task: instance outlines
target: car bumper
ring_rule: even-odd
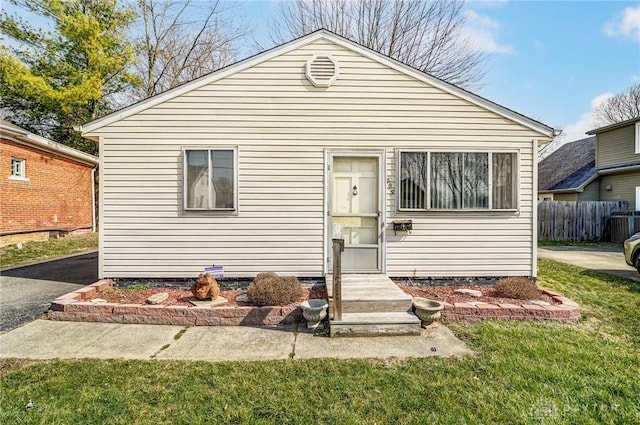
[[[633,246],[631,245],[636,245],[632,242],[629,242],[625,241],[624,243],[624,247],[625,261],[627,264],[633,266],[632,260]]]

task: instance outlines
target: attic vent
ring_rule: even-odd
[[[321,54],[314,54],[306,63],[306,77],[315,87],[328,87],[336,81],[339,75],[339,67],[338,63],[331,55]]]

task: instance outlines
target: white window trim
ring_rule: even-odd
[[[637,186],[635,189],[636,195],[635,204],[635,209],[636,211],[640,211],[640,186]]]
[[[638,123],[635,123],[635,154],[640,154],[640,122],[636,122]]]
[[[26,176],[26,160],[22,158],[11,157],[11,163],[9,180],[26,182],[31,181]],[[14,170],[13,165],[14,161],[19,161],[21,165],[20,166],[21,173],[19,174],[13,174]]]
[[[459,213],[472,212],[519,212],[521,191],[519,186],[520,182],[520,152],[517,150],[502,150],[498,149],[494,150],[454,149],[419,149],[411,148],[409,149],[396,149],[395,153],[396,186],[395,197],[396,211],[404,213],[445,212],[455,212]],[[447,209],[431,208],[430,177],[431,153],[488,153],[488,166],[489,170],[488,177],[489,183],[488,208],[469,208]],[[426,167],[427,176],[426,195],[427,208],[421,209],[401,208],[400,178],[401,154],[404,152],[417,152],[426,154],[427,168]],[[515,208],[501,209],[492,208],[493,183],[492,162],[492,154],[507,153],[515,154],[514,186],[515,192],[514,196]]]
[[[213,147],[209,146],[184,146],[182,150],[183,182],[182,187],[183,211],[188,212],[225,213],[238,213],[238,208],[238,146],[217,146]],[[210,151],[232,151],[233,159],[233,179],[234,191],[233,196],[234,208],[191,208],[187,207],[187,155],[187,151],[207,151],[208,165],[210,171],[211,169],[211,158]],[[210,185],[210,177],[208,181]]]

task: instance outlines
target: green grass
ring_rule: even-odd
[[[69,236],[57,239],[51,239],[47,241],[39,241],[27,242],[23,244],[22,249],[18,249],[15,244],[0,248],[0,268],[6,268],[62,256],[98,248],[98,233],[89,233],[84,235],[74,236]]]
[[[174,361],[101,361],[97,360],[28,362],[6,360],[0,363],[0,423],[48,424],[53,423],[75,424],[94,423],[129,424],[296,424],[300,423],[329,424],[557,424],[621,424],[640,423],[640,328],[640,284],[545,260],[540,263],[540,283],[570,296],[584,307],[585,319],[575,324],[492,321],[474,325],[450,324],[455,333],[477,351],[476,355],[453,359],[436,358],[401,360],[324,360],[221,363]],[[35,406],[29,413],[22,410],[30,398]]]
[[[538,246],[542,247],[547,246],[584,246],[588,247],[590,246],[613,247],[621,247],[622,244],[610,242],[590,241],[566,241],[544,240],[538,240]]]

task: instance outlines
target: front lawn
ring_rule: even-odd
[[[61,238],[44,241],[33,241],[24,243],[20,249],[14,244],[0,248],[0,268],[7,268],[29,263],[63,256],[90,250],[96,250],[98,247],[98,233],[88,233],[83,235],[73,236],[68,236]]]
[[[477,355],[454,359],[437,358],[402,360],[324,360],[227,363],[145,361],[99,361],[95,360],[36,362],[3,361],[0,365],[0,423],[32,423],[189,424],[208,423],[295,424],[299,423],[348,424],[437,424],[470,423],[489,424],[592,423],[640,423],[640,288],[636,283],[541,259],[540,266],[540,283],[563,293],[584,306],[585,319],[575,324],[491,321],[476,325],[450,324],[453,330],[477,351]],[[27,413],[23,409],[30,398],[35,406]]]

